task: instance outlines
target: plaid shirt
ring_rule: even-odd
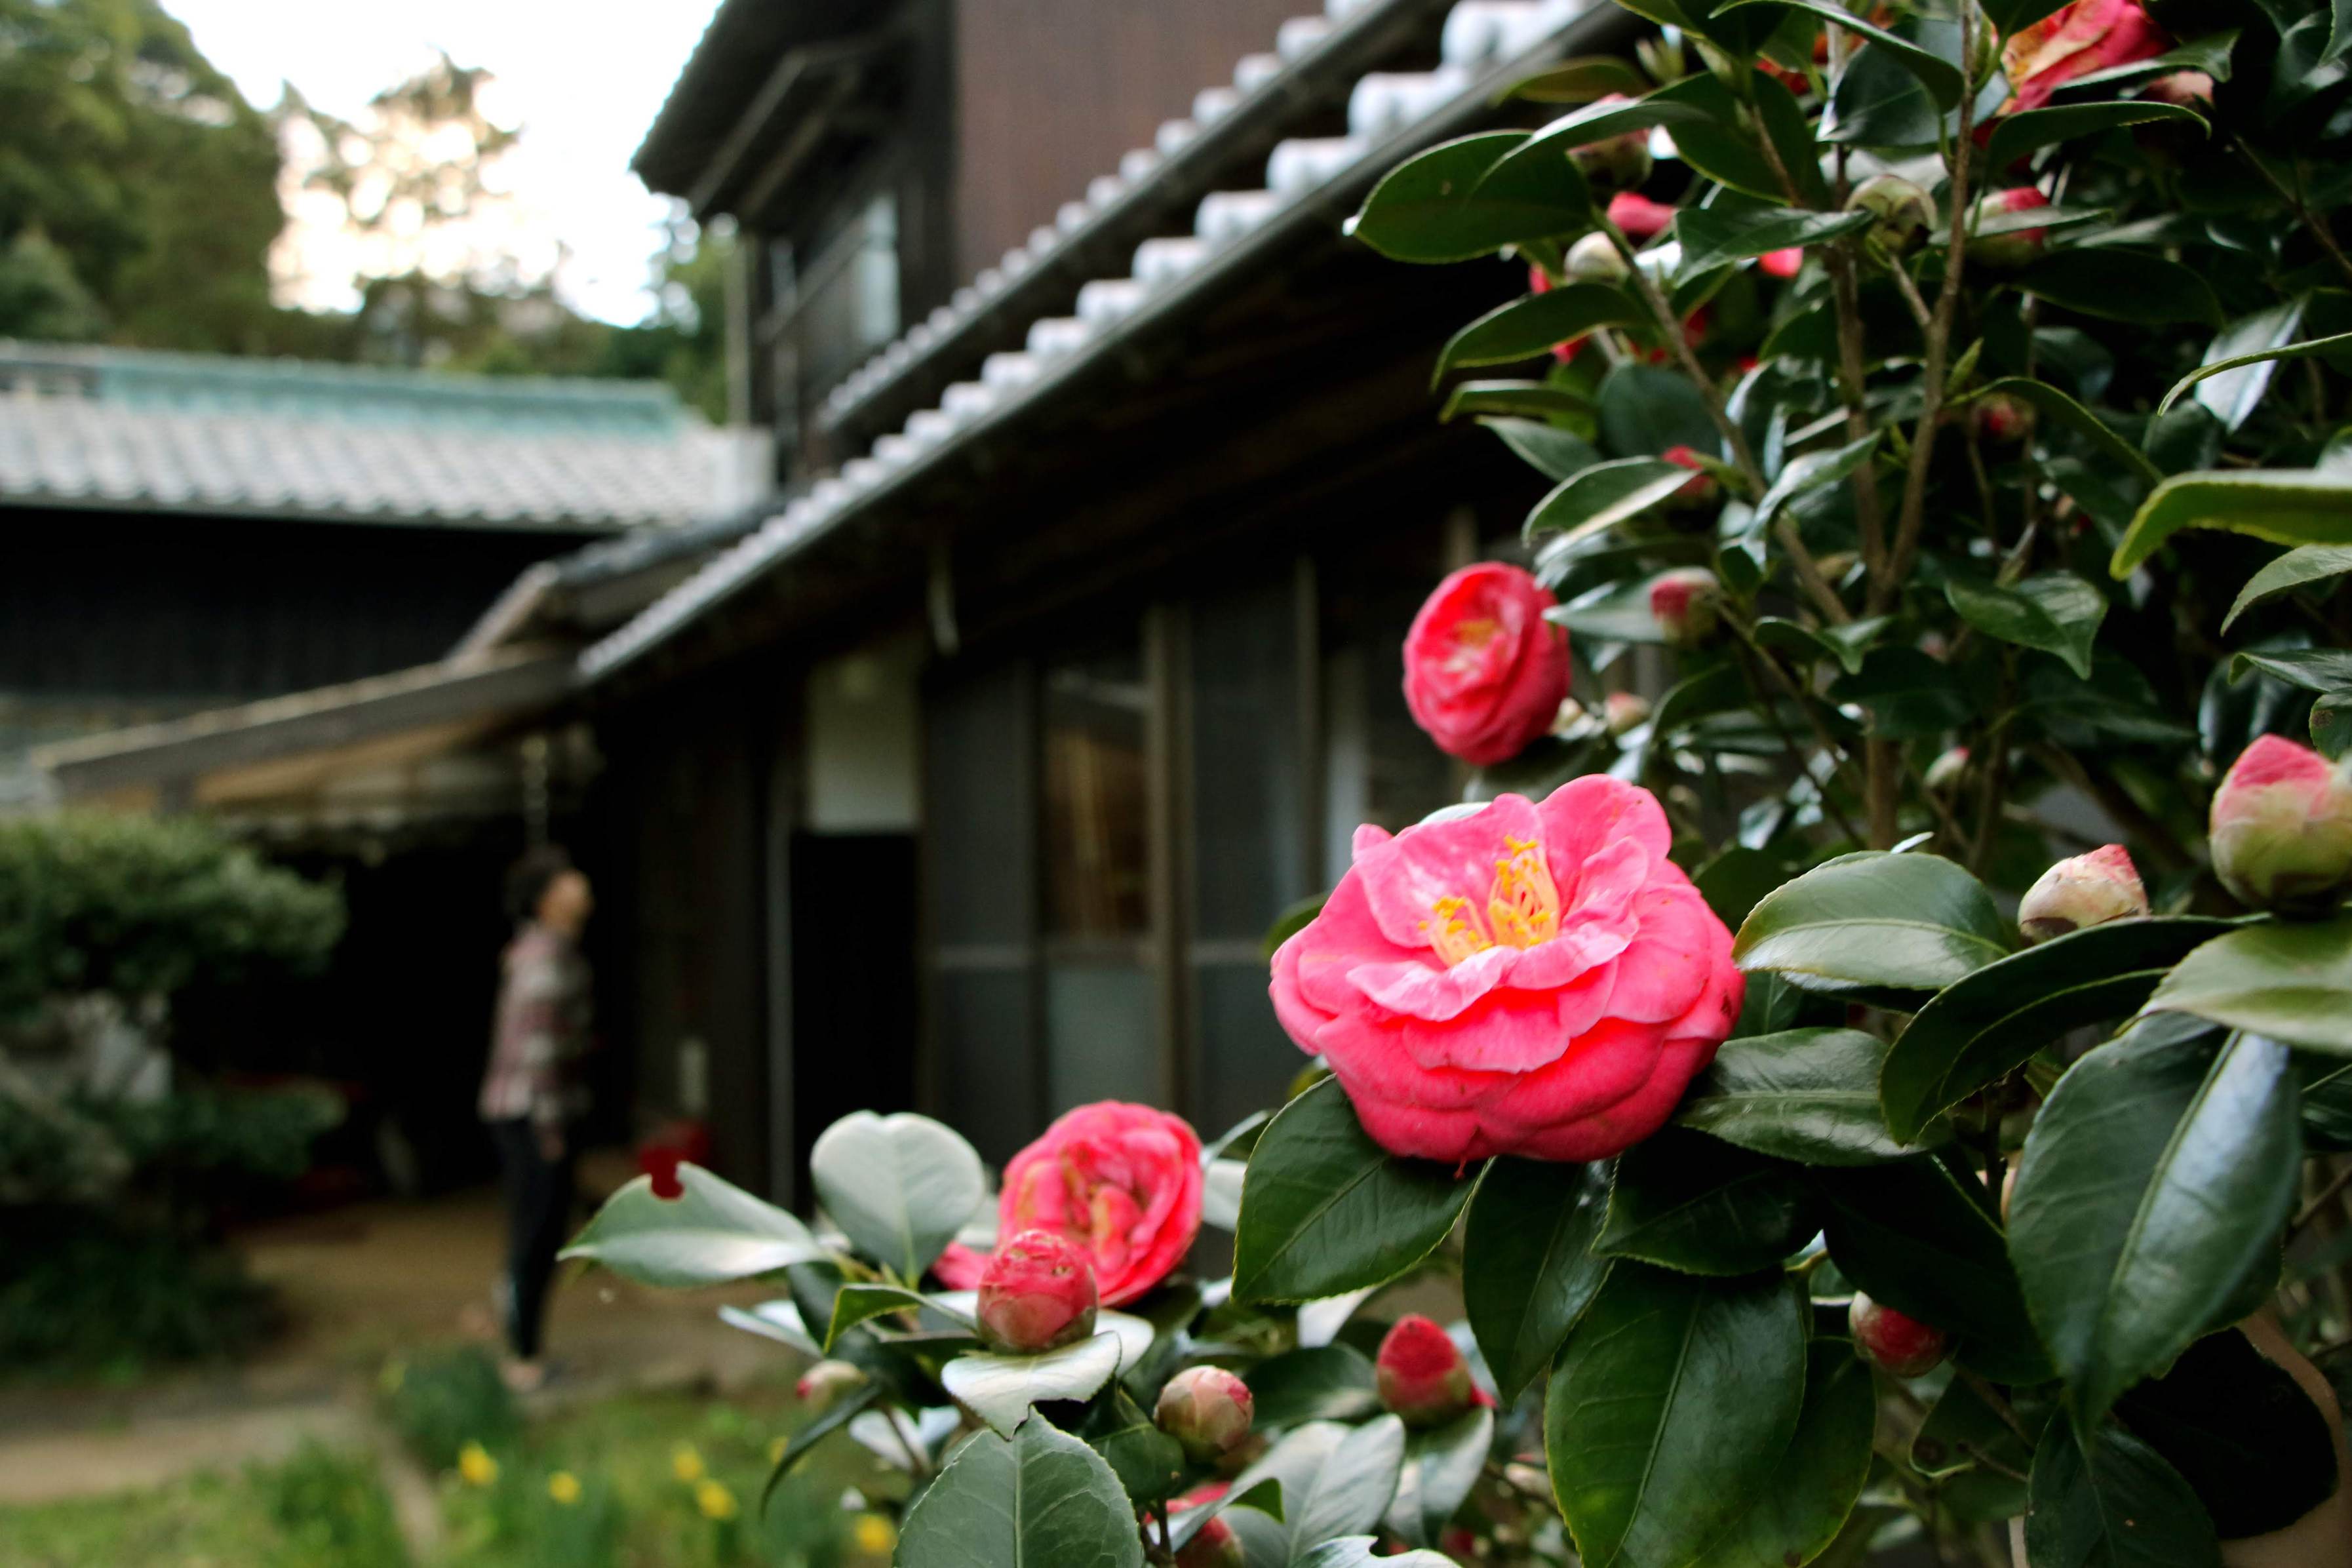
[[[588,965],[571,942],[533,922],[523,927],[504,952],[502,982],[494,1016],[491,1048],[478,1101],[479,1113],[488,1121],[528,1117],[541,1126],[558,1126],[586,1110],[586,1095],[577,1075],[589,1038],[591,999]]]

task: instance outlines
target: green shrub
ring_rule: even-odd
[[[234,1256],[172,1232],[125,1225],[89,1209],[11,1210],[9,1241],[0,1254],[0,1375],[131,1374],[155,1363],[227,1359],[250,1349],[272,1331],[279,1320],[270,1293],[248,1277]]]
[[[310,1443],[280,1466],[253,1466],[247,1475],[282,1538],[266,1560],[267,1568],[408,1568],[409,1558],[387,1495],[369,1458],[338,1453]]]
[[[491,1355],[481,1347],[470,1345],[387,1363],[379,1382],[381,1413],[420,1463],[438,1472],[456,1468],[460,1451],[469,1443],[478,1443],[495,1454],[510,1450],[520,1433],[520,1413]]]

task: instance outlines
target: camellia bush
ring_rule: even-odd
[[[2352,16],[2297,0],[1994,0],[1852,12],[1830,0],[1630,0],[1656,28],[1629,60],[1574,59],[1517,90],[1563,113],[1439,146],[1393,171],[1350,225],[1355,238],[1402,262],[1507,268],[1527,286],[1445,345],[1444,417],[1478,420],[1549,480],[1518,553],[1437,584],[1403,648],[1406,700],[1433,741],[1473,768],[1468,800],[1395,836],[1367,826],[1330,896],[1276,929],[1270,1005],[1318,1069],[1280,1111],[1213,1139],[1140,1106],[1074,1110],[989,1186],[968,1144],[920,1117],[850,1117],[814,1149],[819,1230],[688,1167],[682,1199],[625,1190],[573,1251],[670,1284],[775,1274],[787,1291],[740,1321],[820,1358],[805,1390],[823,1407],[780,1467],[838,1431],[895,1461],[905,1564],[1580,1563],[1588,1568],[1767,1568],[1870,1561],[2181,1567],[2352,1563],[2336,1354],[2352,1342],[2343,1155],[2352,1141],[2352,268],[2333,229],[2352,194]],[[1234,1231],[1231,1270],[1183,1266],[1202,1222]]]

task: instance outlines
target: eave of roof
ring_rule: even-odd
[[[1019,375],[950,385],[940,407],[910,415],[903,432],[877,438],[867,455],[852,460],[642,614],[582,654],[582,674],[592,682],[608,679],[807,549],[886,506],[978,442],[1003,436],[1036,408],[1082,385],[1137,339],[1194,314],[1308,226],[1335,229],[1381,174],[1408,154],[1475,127],[1489,116],[1498,89],[1579,47],[1630,29],[1630,19],[1608,0],[1458,0],[1447,16],[1449,62],[1437,72],[1393,79],[1396,98],[1419,107],[1381,133],[1313,148],[1283,142],[1269,160],[1269,176],[1283,165],[1285,148],[1302,149],[1291,164],[1308,168],[1293,189],[1211,194],[1202,199],[1194,237],[1147,240],[1137,250],[1137,277],[1088,284],[1104,306],[1091,321],[1084,289],[1077,318],[1033,323],[1028,354],[992,354],[984,372],[1002,361],[1024,360]],[[1229,226],[1202,237],[1213,213],[1230,213]],[[1041,337],[1071,340],[1052,354],[1041,353]],[[1381,81],[1376,72],[1359,80],[1350,120],[1367,85]],[[1356,11],[1366,0],[1328,0],[1335,10]],[[1454,47],[1457,29],[1481,45]]]

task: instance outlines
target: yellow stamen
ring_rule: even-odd
[[[1495,862],[1495,876],[1489,889],[1484,922],[1468,899],[1451,896],[1438,898],[1431,906],[1435,921],[1421,922],[1432,948],[1450,966],[1498,944],[1528,949],[1559,935],[1561,898],[1538,843],[1507,838],[1507,857]]]

